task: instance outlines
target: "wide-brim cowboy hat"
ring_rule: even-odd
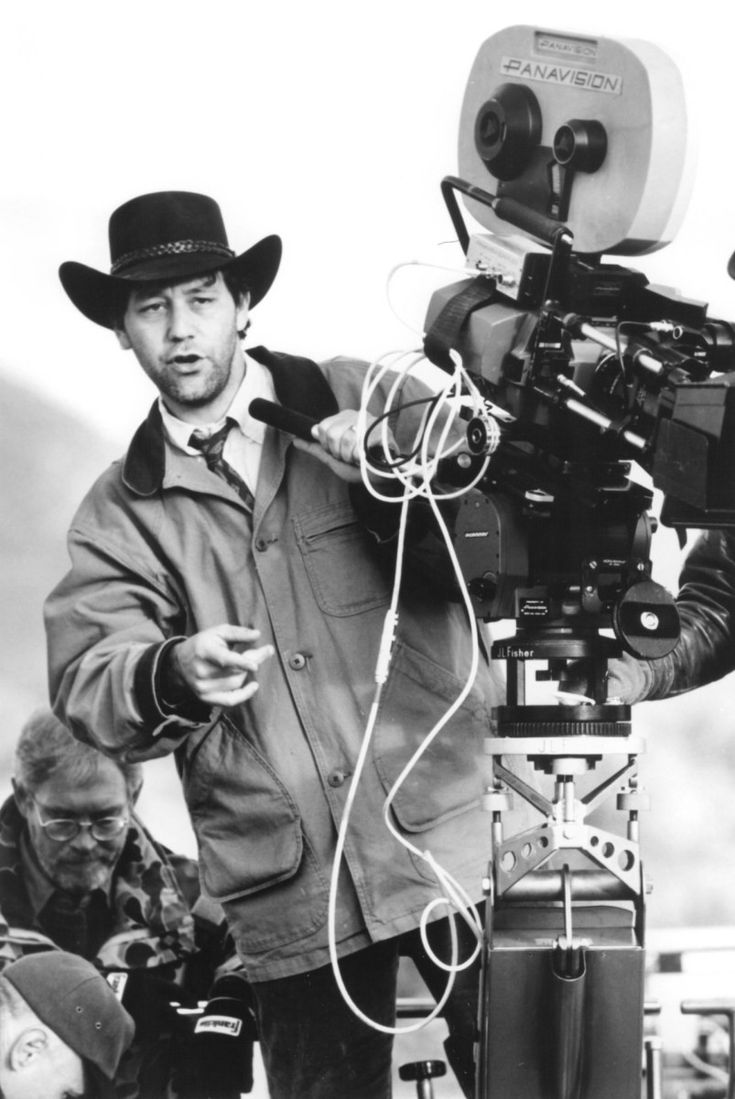
[[[166,191],[137,196],[114,211],[109,220],[110,274],[74,261],[64,262],[59,269],[59,276],[66,293],[77,308],[91,321],[111,329],[118,323],[134,284],[191,278],[220,269],[232,274],[237,283],[249,291],[251,308],[262,299],[272,284],[280,263],[282,247],[280,236],[270,234],[239,255],[230,249],[219,205],[207,196],[190,192]]]

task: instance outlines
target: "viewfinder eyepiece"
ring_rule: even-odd
[[[582,172],[591,173],[597,171],[604,161],[607,153],[607,136],[604,126],[596,120],[587,120],[571,119],[558,128],[553,140],[553,154],[556,161],[560,166]]]

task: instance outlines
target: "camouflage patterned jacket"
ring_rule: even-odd
[[[153,839],[138,819],[133,817],[126,842],[115,871],[111,892],[111,933],[90,959],[105,973],[165,967],[167,975],[177,972],[201,951],[205,939],[209,948],[212,936],[224,939],[224,928],[215,933],[219,912],[206,914],[206,919],[197,918],[200,909],[197,865],[193,860],[173,855]],[[42,929],[32,908],[23,875],[23,857],[20,843],[23,827],[23,819],[11,796],[0,809],[0,968],[25,953],[51,947],[55,945]]]
[[[175,1002],[190,1007],[209,997],[216,977],[240,968],[219,906],[200,897],[197,864],[192,860],[172,854],[152,838],[134,815],[116,868],[110,892],[110,933],[90,959],[105,975],[136,1023],[136,1038],[125,1064],[124,1075],[116,1082],[119,1095],[139,1099],[156,1099],[181,1094],[177,1083],[197,1072],[206,1074],[206,1048],[191,1041],[191,1029],[175,1009]],[[54,949],[56,945],[42,929],[24,881],[23,819],[11,796],[0,809],[0,969],[24,953]],[[252,1056],[252,1037],[245,1028],[240,1039],[239,1056],[243,1063]]]

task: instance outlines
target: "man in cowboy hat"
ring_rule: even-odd
[[[489,824],[479,807],[486,781],[483,743],[503,687],[497,670],[484,659],[465,701],[422,754],[417,749],[461,692],[474,655],[464,607],[415,582],[400,603],[392,656],[366,762],[356,789],[332,906],[329,891],[337,838],[376,690],[375,668],[391,594],[384,561],[396,552],[385,523],[380,544],[358,521],[357,414],[367,364],[343,358],[323,363],[241,344],[251,310],[270,288],[279,264],[280,240],[269,236],[238,256],[229,247],[218,206],[209,197],[185,192],[164,192],[131,199],[110,220],[111,273],[68,262],[59,271],[66,293],[87,318],[115,331],[160,391],[124,458],[98,479],[73,520],[69,541],[72,568],[46,602],[51,694],[58,713],[76,735],[131,760],[174,751],[197,838],[204,892],[222,903],[255,996],[260,1039],[272,1096],[378,1096],[390,1091],[390,1034],[368,1026],[346,1006],[330,965],[330,928],[347,986],[360,1009],[387,1032],[394,1018],[397,953],[412,950],[434,994],[443,992],[447,976],[429,961],[418,939],[422,912],[442,892],[421,852],[427,851],[478,901],[487,864]],[[476,966],[461,973],[446,1011],[450,1032],[448,1051],[467,1095],[472,1094],[472,1049],[475,1033]],[[298,441],[251,418],[248,407],[259,396],[315,419],[312,442]],[[391,426],[399,452],[412,450],[430,393],[409,377]],[[392,837],[381,818],[386,795],[414,755],[409,777],[391,800],[394,824],[408,842]],[[370,414],[380,415],[394,380],[386,377],[372,397]],[[431,925],[436,938],[447,935],[446,919]]]
[[[0,1099],[69,1099],[84,1096],[90,1099],[108,1099],[124,1093],[134,1094],[120,1077],[121,1065],[133,1039],[134,1024],[101,974],[87,961],[71,953],[55,950],[26,956],[6,967],[0,975]]]

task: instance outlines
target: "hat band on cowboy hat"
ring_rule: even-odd
[[[211,241],[190,239],[170,242],[132,251],[118,258],[111,266],[111,274],[118,274],[128,267],[140,261],[172,255],[199,253],[217,254],[230,259],[235,257],[234,250]]]
[[[58,272],[63,286],[75,306],[89,319],[107,328],[118,326],[129,299],[132,284],[156,281],[164,283],[196,278],[220,269],[227,271],[229,285],[238,285],[249,293],[251,307],[258,303],[269,290],[278,270],[282,248],[281,240],[276,234],[265,237],[239,256],[230,248],[219,206],[212,198],[192,192],[165,191],[138,196],[115,210],[109,220],[110,273],[106,274],[84,264],[71,261],[62,264]]]

